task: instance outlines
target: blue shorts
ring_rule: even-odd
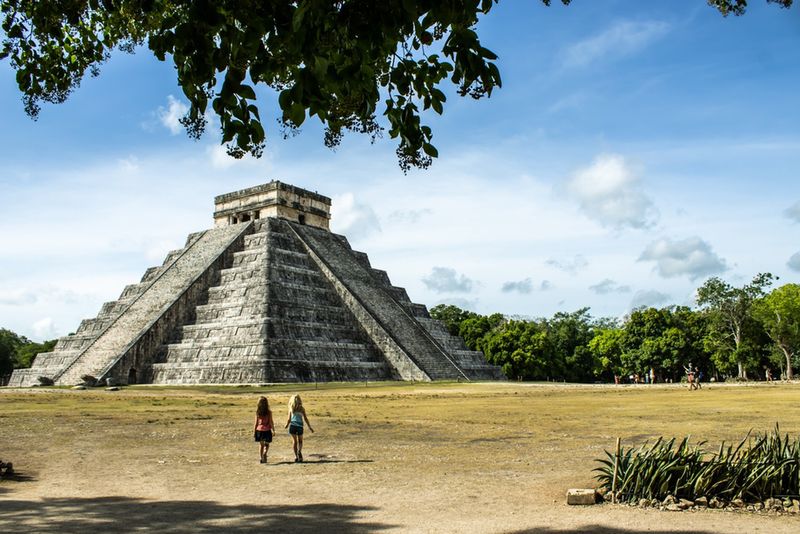
[[[303,434],[303,430],[304,430],[302,426],[293,425],[289,425],[289,434],[294,435],[302,436]]]

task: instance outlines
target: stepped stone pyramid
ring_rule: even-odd
[[[192,384],[230,384],[307,381],[501,379],[499,368],[487,364],[482,353],[468,350],[460,338],[450,335],[442,323],[431,318],[424,305],[412,303],[404,289],[392,285],[385,271],[372,268],[366,254],[352,250],[346,238],[329,232],[330,198],[277,181],[215,197],[214,228],[189,235],[184,248],[170,252],[162,265],[148,269],[139,283],[126,286],[118,300],[104,304],[97,318],[82,321],[76,333],[60,339],[52,352],[37,355],[31,368],[14,371],[9,386],[32,386],[45,376],[61,386],[81,383],[85,375],[121,383]]]

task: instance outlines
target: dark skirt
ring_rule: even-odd
[[[263,442],[272,443],[272,433],[271,429],[266,431],[255,431],[254,436],[254,440],[257,442]]]

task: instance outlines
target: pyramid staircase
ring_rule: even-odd
[[[278,219],[265,219],[256,223],[256,231],[244,239],[244,250],[234,253],[232,267],[220,271],[220,284],[209,289],[207,303],[196,307],[196,323],[181,327],[177,340],[167,345],[153,368],[153,383],[247,383],[297,381],[378,380],[398,378],[350,312],[337,297],[330,285]]]

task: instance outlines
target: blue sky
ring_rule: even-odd
[[[25,116],[9,65],[0,63],[0,99],[3,121],[0,137],[0,325],[39,340],[74,331],[82,318],[95,316],[103,302],[116,299],[126,284],[137,282],[148,266],[160,264],[168,250],[180,247],[189,233],[210,227],[214,195],[277,179],[333,197],[333,230],[344,234],[415,301],[431,306],[444,301],[481,312],[537,317],[589,306],[594,316],[622,316],[638,305],[692,304],[694,291],[708,276],[719,276],[739,286],[761,270],[781,276],[780,283],[797,282],[800,265],[800,9],[783,10],[756,0],[743,18],[723,18],[702,0],[572,2],[547,8],[534,1],[504,0],[478,26],[484,45],[496,52],[504,84],[489,100],[459,99],[450,89],[444,116],[426,116],[441,156],[429,170],[403,174],[396,165],[393,140],[386,138],[371,146],[367,139],[350,135],[335,153],[324,148],[319,125],[307,121],[300,136],[285,141],[270,120],[267,151],[261,160],[230,161],[212,130],[200,142],[190,141],[175,123],[183,105],[172,67],[141,51],[133,56],[117,52],[96,79],[88,78],[64,105],[45,106],[37,123]],[[276,115],[273,94],[259,90],[262,115]]]

